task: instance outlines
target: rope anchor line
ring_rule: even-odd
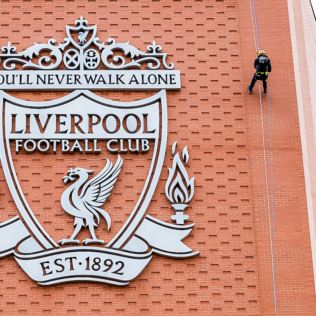
[[[267,156],[266,139],[264,128],[264,124],[263,105],[262,98],[261,85],[259,85],[260,114],[261,118],[261,129],[262,135],[263,153],[264,165],[265,181],[267,201],[269,227],[270,247],[271,263],[273,287],[274,309],[274,315],[278,316],[277,299],[276,272],[275,251],[274,243],[275,229],[275,196],[274,192],[273,169],[273,156],[272,135],[271,112],[271,106],[269,90],[267,92],[267,101],[269,136],[269,165],[270,181],[269,181]],[[250,0],[250,10],[251,14],[253,31],[255,48],[257,50],[261,47],[260,30],[256,12],[256,0]],[[271,205],[270,202],[270,195],[271,197]]]

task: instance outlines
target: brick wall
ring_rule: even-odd
[[[99,37],[103,40],[113,37],[122,42],[128,41],[137,47],[145,48],[154,38],[163,48],[182,75],[182,90],[168,93],[169,125],[168,152],[163,173],[148,212],[166,221],[170,218],[171,210],[164,196],[164,186],[171,159],[171,144],[177,139],[182,146],[188,145],[191,156],[189,172],[196,177],[196,194],[187,213],[197,226],[187,241],[191,247],[200,251],[200,257],[183,260],[174,260],[156,256],[140,277],[124,288],[90,283],[76,283],[44,288],[37,285],[24,274],[11,257],[0,259],[0,312],[4,315],[30,314],[81,315],[192,315],[273,315],[274,309],[271,262],[271,235],[267,205],[273,203],[273,244],[276,264],[277,304],[279,315],[312,315],[314,299],[312,269],[305,196],[302,161],[286,1],[267,1],[257,4],[263,44],[268,51],[274,66],[273,74],[269,81],[271,97],[271,113],[267,113],[267,99],[263,101],[264,132],[267,149],[272,134],[273,152],[266,150],[267,161],[272,161],[273,174],[268,174],[268,181],[274,180],[267,198],[259,100],[258,95],[249,96],[244,92],[253,71],[254,46],[249,4],[247,0],[155,1],[1,1],[0,24],[0,41],[4,44],[9,40],[21,50],[35,42],[43,42],[52,37],[61,42],[64,37],[64,26],[83,14],[91,24],[97,24]],[[73,157],[65,155],[21,155],[15,156],[22,185],[30,204],[40,216],[40,220],[56,239],[72,228],[72,220],[60,210],[59,199],[62,189],[60,179],[65,169],[73,165]],[[134,200],[144,176],[147,162],[132,156],[111,203],[122,203],[115,207],[115,225],[120,226]],[[0,221],[14,216],[17,212],[1,171],[0,176]],[[153,93],[104,93],[99,94],[112,99],[129,100],[142,98]],[[37,100],[57,98],[63,93],[14,93],[17,97]],[[95,169],[103,167],[99,156],[85,156],[80,157],[80,162]]]

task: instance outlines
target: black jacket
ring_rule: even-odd
[[[254,68],[255,68],[257,73],[264,72],[271,72],[272,70],[272,68],[270,60],[267,56],[263,55],[261,56],[256,58],[254,62]]]

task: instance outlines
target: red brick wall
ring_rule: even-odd
[[[200,251],[200,256],[194,259],[174,260],[156,256],[141,276],[125,288],[89,283],[76,283],[43,288],[31,281],[10,257],[0,260],[0,310],[3,315],[84,314],[135,315],[273,315],[274,310],[270,248],[271,244],[267,206],[259,100],[258,95],[249,96],[244,92],[253,70],[254,47],[249,5],[249,0],[161,1],[1,1],[0,38],[3,45],[9,40],[21,50],[35,41],[42,42],[51,37],[63,41],[65,24],[72,24],[77,16],[84,15],[92,25],[97,23],[101,40],[113,37],[122,42],[129,41],[137,47],[144,48],[154,39],[163,47],[182,74],[182,90],[168,93],[169,117],[168,153],[164,167],[170,166],[170,146],[177,139],[180,145],[188,145],[191,155],[189,172],[196,177],[196,194],[187,213],[197,226],[187,241],[191,247]],[[273,191],[269,191],[270,205],[274,203],[274,242],[278,315],[312,315],[314,301],[313,280],[297,112],[286,1],[266,1],[257,4],[263,45],[268,51],[274,65],[273,74],[269,81],[271,96],[271,114],[267,113],[267,100],[263,102],[266,144],[269,148],[270,118],[273,144]],[[71,220],[61,220],[58,187],[62,171],[55,169],[57,160],[59,166],[71,166],[73,162],[65,155],[44,158],[35,154],[26,159],[19,155],[20,173],[30,204],[40,210],[47,206],[45,192],[49,195],[48,199],[56,200],[54,207],[46,208],[43,220],[57,239],[61,233],[48,224],[58,222],[64,231],[73,229]],[[171,212],[164,195],[164,185],[167,174],[166,167],[148,212],[162,219],[169,219]],[[0,177],[0,220],[5,220],[17,212],[1,172]],[[99,93],[105,97],[124,100],[141,98],[152,93],[108,93]],[[15,93],[18,97],[34,99],[54,99],[62,93]],[[129,182],[130,191],[127,203],[131,203],[139,181]],[[98,158],[83,157],[84,164],[102,167]],[[140,181],[145,173],[141,170],[143,163],[140,158],[137,164]],[[116,198],[120,198],[126,186],[122,179]],[[124,172],[131,176],[133,162]],[[272,155],[268,148],[266,155],[269,162]],[[118,212],[126,212],[123,206]]]
[[[269,79],[270,99],[270,112],[267,98],[263,98],[263,115],[260,114],[260,98],[251,96],[245,99],[248,127],[248,141],[252,179],[254,214],[256,225],[258,270],[259,274],[261,306],[263,313],[273,314],[276,308],[278,315],[313,315],[315,311],[315,298],[313,290],[313,276],[309,232],[307,215],[303,168],[294,75],[287,6],[287,1],[271,2],[267,1],[261,2],[257,1],[257,17],[260,28],[261,46],[267,50],[272,61],[273,71]],[[251,50],[254,46],[253,35],[251,28],[251,20],[246,18],[249,1],[240,1],[240,25],[243,34],[241,38],[244,61],[252,59],[253,55]],[[273,304],[273,293],[271,254],[271,243],[270,232],[274,236],[272,240],[275,259],[276,304]],[[265,154],[267,162],[267,179],[264,170],[263,136],[264,134]],[[249,77],[251,73],[248,68],[244,67],[243,72],[244,80]],[[261,129],[261,117],[263,121],[263,133]],[[267,193],[265,180],[269,182]]]

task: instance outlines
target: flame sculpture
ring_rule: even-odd
[[[185,167],[189,160],[189,155],[188,151],[187,146],[183,149],[181,159],[179,152],[176,152],[177,141],[172,146],[173,163],[171,168],[169,168],[169,175],[165,187],[165,193],[167,198],[170,202],[172,207],[175,211],[175,215],[171,215],[171,219],[177,223],[183,225],[185,221],[189,219],[189,216],[184,214],[184,212],[192,198],[194,194],[194,176],[190,179]]]

